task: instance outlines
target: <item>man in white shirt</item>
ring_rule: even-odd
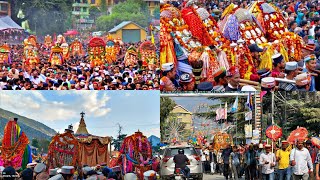
[[[310,154],[308,150],[309,149],[304,148],[303,144],[303,140],[299,140],[296,148],[292,149],[290,155],[290,161],[293,168],[293,180],[308,180],[309,176],[310,175],[308,174],[313,172],[313,166]]]
[[[269,144],[265,145],[265,152],[264,152],[260,155],[259,162],[259,163],[261,166],[263,180],[274,180],[274,168],[276,163],[276,159],[275,154],[271,152],[271,145],[267,145]]]

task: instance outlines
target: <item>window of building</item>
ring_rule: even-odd
[[[8,11],[8,4],[6,4],[2,3],[4,4],[0,4],[0,10],[3,11]]]
[[[95,4],[96,3],[95,0],[91,0],[91,4]]]

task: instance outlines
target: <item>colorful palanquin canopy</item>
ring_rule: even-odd
[[[108,146],[109,145],[111,141],[111,137],[102,137],[89,134],[88,129],[87,131],[86,124],[84,118],[84,114],[82,111],[79,127],[76,132],[75,135],[79,143],[79,160],[80,164],[84,165],[85,164],[91,166],[95,166],[98,164],[105,163],[109,164],[110,158],[109,159],[110,154]]]
[[[32,162],[31,151],[30,147],[28,146],[29,142],[28,138],[25,133],[21,130],[20,126],[19,125],[18,126],[17,121],[10,120],[6,125],[4,129],[4,134],[1,151],[0,160],[0,166],[5,166],[3,167],[11,166],[15,168],[16,169],[20,169],[20,168],[24,169],[28,163]]]
[[[132,135],[125,138],[120,149],[120,153],[117,156],[112,162],[111,167],[118,166],[118,165],[122,166],[123,172],[124,174],[132,172],[136,172],[139,178],[139,179],[143,179],[143,173],[148,170],[152,169],[152,148],[150,142],[149,142],[147,137],[142,134],[143,133],[139,131],[137,132],[136,132]]]

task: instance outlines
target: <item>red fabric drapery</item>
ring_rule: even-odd
[[[102,145],[98,139],[95,139],[90,142],[92,143],[78,143],[80,144],[79,153],[79,160],[82,165],[96,166],[97,164],[104,163],[108,163],[109,161],[109,155],[108,148],[108,144]]]

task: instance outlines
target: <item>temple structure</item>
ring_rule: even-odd
[[[95,166],[98,164],[100,164],[104,163],[109,164],[111,151],[111,137],[103,137],[97,136],[90,134],[88,130],[87,129],[84,117],[85,113],[81,111],[80,115],[81,115],[80,123],[78,128],[76,131],[75,136],[78,140],[80,148],[79,149],[79,160],[80,164],[84,165]]]

